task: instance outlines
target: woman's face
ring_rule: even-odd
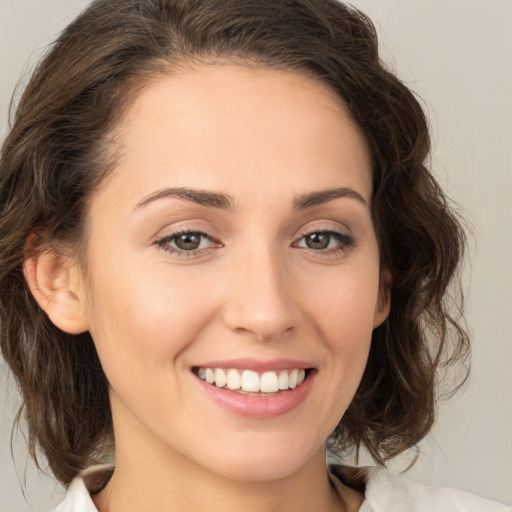
[[[87,322],[111,387],[111,399],[118,456],[144,457],[186,464],[237,479],[267,480],[292,474],[319,453],[353,398],[366,364],[372,331],[387,315],[387,305],[381,301],[378,247],[370,212],[371,182],[370,156],[360,131],[326,87],[293,72],[219,64],[182,71],[158,80],[144,90],[129,111],[120,128],[121,152],[116,170],[92,198],[89,221]]]

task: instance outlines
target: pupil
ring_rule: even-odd
[[[177,236],[176,243],[177,247],[183,250],[194,250],[198,248],[200,244],[201,240],[201,236],[197,234],[191,233],[187,233]]]
[[[326,234],[320,233],[314,233],[309,235],[306,240],[306,244],[309,248],[314,249],[325,249],[328,247],[330,240],[330,236]]]

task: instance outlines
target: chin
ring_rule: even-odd
[[[299,471],[313,459],[321,458],[323,464],[325,464],[325,444],[307,446],[304,442],[294,441],[292,437],[288,435],[288,441],[282,439],[278,439],[268,440],[248,440],[243,447],[235,443],[222,453],[213,455],[208,458],[210,470],[224,477],[232,480],[257,482],[274,481],[286,478]],[[215,460],[216,464],[210,464]]]
[[[305,460],[298,464],[285,458],[276,463],[275,461],[253,460],[238,461],[228,465],[224,464],[221,468],[218,467],[213,470],[220,475],[231,480],[242,482],[265,482],[282,480],[297,472],[305,464]]]

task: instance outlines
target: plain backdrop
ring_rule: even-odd
[[[512,505],[512,338],[509,327],[512,316],[512,175],[510,161],[512,141],[512,0],[353,0],[353,4],[372,17],[380,34],[383,57],[405,82],[421,96],[431,120],[434,148],[433,165],[436,175],[451,197],[461,205],[473,226],[474,240],[471,244],[471,278],[467,314],[473,341],[472,374],[464,392],[440,407],[438,423],[431,435],[422,444],[423,452],[409,476],[423,483],[454,486]],[[7,113],[10,96],[21,75],[23,83],[39,55],[71,18],[89,3],[85,0],[0,0],[0,140],[7,132]],[[47,511],[62,498],[62,489],[49,477],[39,474],[28,460],[23,435],[15,434],[12,452],[10,443],[11,425],[19,400],[5,367],[0,365],[0,512]],[[403,470],[410,458],[406,456],[392,465],[394,470]]]

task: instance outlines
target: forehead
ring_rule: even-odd
[[[366,142],[358,126],[350,117],[348,110],[327,85],[298,72],[224,63],[219,63],[180,70],[156,79],[144,88],[127,112],[117,130],[122,145],[116,173],[124,176],[121,185],[136,184],[148,193],[157,186],[180,184],[189,187],[219,189],[244,180],[246,187],[261,185],[262,176],[281,187],[286,183],[292,194],[300,195],[305,182],[315,180],[320,188],[340,185],[338,178],[355,183],[365,197],[370,201],[371,189],[370,157]]]

